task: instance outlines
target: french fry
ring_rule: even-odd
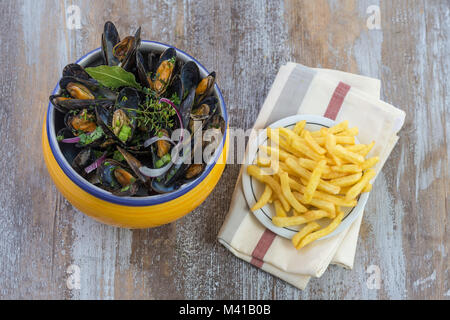
[[[362,170],[365,170],[373,167],[375,164],[379,162],[379,157],[377,156],[378,157],[373,157],[368,159],[364,161],[361,165]]]
[[[302,120],[302,121],[297,122],[293,130],[295,134],[299,135],[300,137],[300,135],[304,129],[306,125],[306,120]]]
[[[298,139],[299,137],[299,136],[295,134],[292,130],[285,128],[280,128],[278,129],[280,134],[281,135],[287,140],[288,144],[292,144],[292,141]]]
[[[343,147],[337,144],[334,148],[333,153],[337,155],[337,156],[355,164],[362,164],[364,161],[364,157],[361,155],[347,150]]]
[[[317,154],[322,155],[326,153],[326,150],[319,146],[319,145],[311,135],[310,132],[305,130],[304,133],[304,138],[306,142],[310,147],[311,149],[317,153]]]
[[[313,206],[317,208],[325,211],[328,212],[334,217],[335,213],[335,205],[331,202],[324,200],[314,198],[310,201],[309,205]],[[301,202],[305,204],[303,198],[303,194],[302,194],[298,192],[293,192],[294,197],[296,198]]]
[[[366,145],[366,147],[364,149],[359,152],[358,153],[364,157],[367,156],[367,155],[371,150],[375,144],[375,142],[373,141],[368,145]]]
[[[296,163],[298,162],[293,159],[287,159],[285,163],[295,174],[296,175],[302,178],[306,179],[306,181],[308,181],[309,180],[311,176],[311,172],[300,166]],[[318,189],[325,191],[331,194],[338,194],[340,190],[340,187],[331,184],[325,181],[321,180],[320,181],[318,185]],[[306,186],[308,182],[303,182]]]
[[[344,216],[344,212],[340,212],[327,227],[324,228],[314,232],[310,233],[302,238],[296,248],[299,249],[303,248],[303,247],[312,242],[329,234],[334,231],[341,222]]]
[[[336,143],[336,138],[332,133],[331,135],[330,133],[326,135],[325,140],[325,146],[328,153],[336,165],[340,166],[343,163],[335,153]]]
[[[293,245],[298,249],[299,249],[298,246],[300,242],[304,237],[312,232],[316,231],[320,229],[320,225],[317,222],[313,221],[308,223],[300,230],[300,231],[293,236],[292,241]]]
[[[349,173],[336,172],[332,171],[333,172],[325,173],[323,174],[321,178],[325,180],[327,180],[339,178],[344,177],[349,175]]]
[[[251,209],[251,211],[255,211],[263,207],[268,203],[271,198],[272,194],[272,189],[268,186],[270,185],[266,185],[263,193],[256,203]]]
[[[367,145],[361,144],[355,144],[353,145],[345,146],[345,149],[352,152],[359,153],[367,148]]]
[[[317,163],[313,160],[305,158],[298,158],[297,160],[300,166],[301,166],[310,171],[313,171]],[[323,172],[323,174],[327,174],[331,172],[331,170],[329,166],[325,166]]]
[[[290,151],[290,144],[286,141],[284,137],[280,136],[279,131],[278,129],[273,129],[269,127],[265,130],[267,131],[267,136],[272,142],[276,144],[281,148],[282,148],[287,151]]]
[[[353,185],[361,179],[362,173],[360,172],[358,173],[357,173],[349,175],[343,177],[330,180],[329,182],[334,185],[341,187],[344,187]]]
[[[258,157],[256,162],[259,167],[270,167],[271,165],[271,159],[269,158],[262,157]]]
[[[321,160],[314,169],[309,180],[305,190],[304,197],[303,199],[305,203],[310,203],[313,197],[313,195],[319,184],[321,175],[322,175],[326,162],[325,160]]]
[[[360,180],[347,191],[345,198],[348,201],[356,198],[366,186],[375,175],[376,174],[374,170],[372,169],[368,169],[364,174]]]
[[[300,158],[302,154],[311,159],[317,161],[321,161],[319,160],[324,159],[324,157],[317,153],[310,147],[306,143],[301,140],[297,139],[292,142],[292,148],[298,152],[296,153],[300,153]]]
[[[306,212],[307,208],[302,205],[293,195],[291,191],[289,181],[289,177],[287,173],[283,172],[278,174],[280,179],[281,187],[282,192],[285,198],[294,209],[296,211],[301,213],[302,212]]]
[[[272,223],[278,227],[286,227],[305,224],[306,223],[326,217],[330,217],[330,213],[322,210],[310,210],[312,211],[308,211],[303,214],[298,216],[284,217],[280,217],[276,216],[272,218]]]
[[[338,136],[354,136],[358,135],[359,131],[357,127],[352,127],[354,128],[349,128],[343,131],[336,134]]]
[[[286,212],[290,211],[290,205],[284,197],[282,193],[281,187],[275,179],[271,176],[262,174],[260,168],[254,165],[249,165],[248,167],[247,165],[247,170],[248,174],[252,176],[261,182],[268,184],[274,193],[276,193],[278,198],[281,202]]]
[[[348,120],[345,120],[328,129],[328,133],[335,134],[336,134],[345,130],[348,129]]]
[[[275,208],[276,216],[281,217],[286,217],[287,215],[287,214],[282,205],[280,201],[278,199],[273,202]]]
[[[368,183],[363,189],[361,193],[363,193],[370,192],[372,189],[372,184]]]
[[[288,158],[291,157],[295,159],[295,157],[287,152],[283,150],[277,149],[274,147],[264,145],[260,145],[259,148],[261,150],[265,152],[266,154],[279,159],[279,160],[284,161]]]
[[[355,173],[362,172],[363,168],[362,170],[361,166],[353,164],[345,164],[347,165],[336,166],[332,166],[331,169],[332,171],[342,173]]]
[[[336,144],[340,144],[353,145],[355,144],[355,138],[351,136],[334,136],[336,140]],[[326,134],[325,136],[315,137],[313,137],[317,144],[322,147],[325,146],[326,142]]]
[[[334,205],[346,207],[353,207],[357,205],[357,201],[355,199],[348,201],[343,197],[334,195],[331,195],[327,193],[316,190],[314,194],[313,199],[317,199],[322,200],[333,203]],[[296,191],[300,193],[304,193],[306,187],[291,179],[290,183],[291,189]]]

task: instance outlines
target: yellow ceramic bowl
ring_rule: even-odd
[[[195,209],[207,198],[219,180],[225,167],[229,139],[227,114],[225,104],[219,88],[215,85],[215,94],[219,101],[219,105],[226,124],[226,129],[224,137],[214,156],[214,161],[206,167],[203,173],[195,180],[182,186],[177,190],[167,194],[144,197],[117,197],[106,191],[91,184],[75,172],[61,153],[56,137],[55,124],[61,116],[50,103],[49,105],[42,131],[42,142],[44,158],[50,175],[58,189],[71,204],[82,212],[100,222],[111,225],[128,228],[149,228],[169,223],[178,219]],[[96,49],[77,61],[82,66],[90,65],[102,57],[100,49]],[[162,51],[169,46],[158,42],[142,41],[141,48],[148,50]],[[200,63],[187,54],[177,49],[177,57],[185,61],[194,60],[199,67],[202,77],[206,76],[208,72]],[[60,90],[58,85],[53,92],[56,93]]]

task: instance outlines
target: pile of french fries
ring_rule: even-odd
[[[272,129],[267,127],[267,136],[271,143],[259,146],[259,154],[255,165],[246,166],[248,174],[266,185],[261,196],[251,210],[255,211],[270,203],[274,205],[276,215],[272,219],[273,224],[279,227],[297,226],[304,225],[302,229],[292,238],[293,245],[298,249],[334,231],[344,218],[343,207],[355,207],[360,194],[371,190],[372,186],[370,182],[375,176],[375,171],[371,168],[379,161],[379,157],[365,158],[376,142],[369,144],[355,144],[355,137],[358,133],[358,127],[348,128],[348,121],[344,121],[330,128],[323,128],[318,131],[308,131],[305,127],[307,122],[303,120],[297,123],[293,129],[282,128]],[[316,221],[323,218],[330,219],[330,223],[323,227]]]

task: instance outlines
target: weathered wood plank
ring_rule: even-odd
[[[187,299],[306,299],[449,298],[448,248],[449,124],[449,7],[447,1],[293,1],[127,1],[21,1],[0,2],[1,19],[0,74],[0,134],[2,138],[0,168],[7,178],[0,181],[0,296],[10,298]],[[40,147],[41,128],[48,99],[64,65],[99,46],[103,22],[113,20],[123,35],[131,33],[141,24],[144,38],[173,44],[196,57],[210,70],[215,70],[229,110],[230,126],[246,129],[251,127],[280,66],[289,60],[315,67],[332,68],[382,78],[382,98],[407,111],[407,119],[398,144],[376,182],[365,213],[353,271],[333,266],[319,279],[312,279],[306,290],[301,291],[236,258],[215,240],[227,211],[239,170],[239,165],[229,165],[216,189],[198,209],[177,222],[154,229],[132,231],[102,225],[76,211],[56,190],[46,171]],[[78,5],[81,13],[81,30],[66,29],[66,10],[71,5]],[[380,6],[381,30],[368,30],[366,22],[370,5]],[[80,267],[81,289],[69,289],[66,284],[68,267],[73,264]],[[379,290],[369,289],[367,268],[372,265],[380,267],[382,283]]]

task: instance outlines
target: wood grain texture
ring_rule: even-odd
[[[0,168],[4,178],[0,182],[0,298],[93,299],[413,299],[427,298],[450,299],[448,219],[449,215],[450,65],[450,14],[448,1],[378,1],[374,0],[266,1],[175,0],[159,1],[23,1],[0,1],[0,57],[0,134],[2,138]],[[65,65],[100,45],[101,31],[105,20],[115,21],[121,35],[130,34],[141,24],[144,38],[173,44],[198,58],[207,69],[215,70],[228,107],[231,127],[251,128],[280,66],[290,60],[314,67],[332,68],[382,79],[382,99],[406,111],[406,122],[397,145],[378,178],[366,208],[353,271],[333,266],[320,278],[311,280],[306,290],[301,291],[235,257],[216,241],[216,237],[226,215],[239,171],[239,165],[228,165],[220,182],[205,202],[193,212],[177,222],[154,229],[132,231],[101,225],[74,209],[56,190],[46,170],[40,146],[41,129],[49,95]],[[81,9],[81,30],[66,29],[66,9],[75,4]],[[366,23],[369,5],[379,5],[381,12],[381,30],[368,30]],[[73,264],[80,266],[81,288],[70,290],[67,286],[67,268]],[[366,284],[369,265],[379,266],[382,281],[380,289],[370,289]]]

